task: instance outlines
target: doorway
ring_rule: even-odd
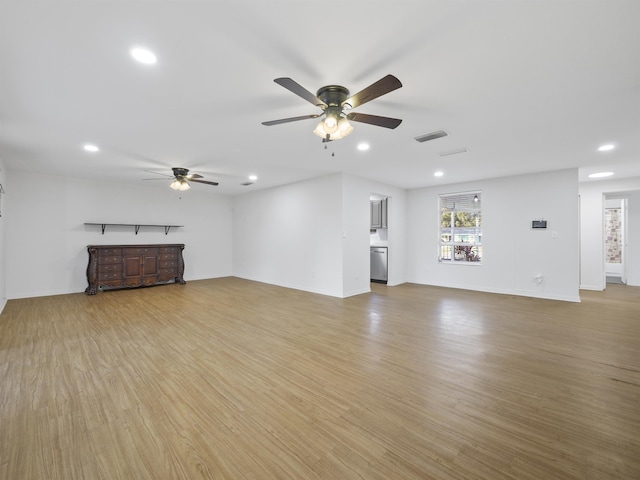
[[[387,284],[389,278],[388,274],[389,270],[389,213],[390,197],[383,194],[370,193],[370,242],[370,278],[371,282]]]
[[[627,222],[627,198],[610,198],[605,198],[604,231],[605,236],[604,241],[605,250],[604,255],[606,283],[621,284],[626,284],[626,248],[627,244],[626,240]]]

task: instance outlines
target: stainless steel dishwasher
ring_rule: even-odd
[[[371,282],[386,283],[388,279],[388,251],[387,247],[370,247],[370,266]]]

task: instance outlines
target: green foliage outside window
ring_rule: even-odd
[[[440,245],[439,260],[449,262],[480,263],[482,259],[482,230],[481,197],[480,191],[463,194],[440,195]]]

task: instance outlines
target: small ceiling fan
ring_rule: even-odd
[[[326,142],[343,138],[354,131],[349,121],[360,122],[392,129],[396,128],[403,120],[399,119],[358,113],[348,111],[399,88],[402,87],[402,83],[393,75],[386,76],[352,96],[347,88],[337,85],[329,85],[320,88],[315,95],[290,78],[286,77],[276,78],[275,82],[312,104],[322,109],[322,113],[262,122],[263,125],[270,126],[301,120],[316,118],[324,116],[313,132]]]
[[[172,167],[173,175],[167,175],[155,172],[148,172],[174,179],[170,185],[171,189],[183,191],[191,188],[189,182],[201,183],[216,186],[220,184],[218,182],[202,180],[203,176],[198,174],[189,174],[189,170],[185,168]],[[155,179],[143,179],[146,180],[158,180],[154,178]]]

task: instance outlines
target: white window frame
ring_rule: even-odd
[[[474,265],[482,265],[482,191],[477,191],[442,194],[438,195],[438,262],[445,264]],[[467,226],[462,227],[454,225],[457,212],[462,212],[474,216],[476,225],[471,227]],[[446,211],[451,212],[450,219],[452,224],[448,227],[443,227],[443,215]]]

